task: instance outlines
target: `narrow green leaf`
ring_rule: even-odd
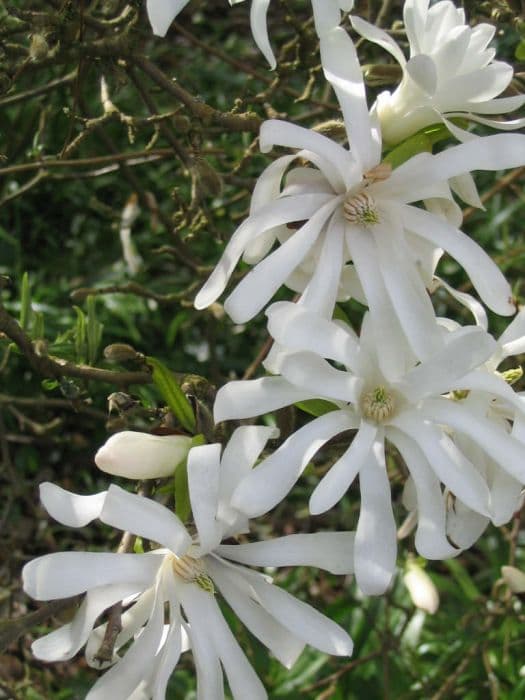
[[[78,307],[74,305],[74,309],[77,315],[77,319],[75,329],[75,353],[77,362],[82,363],[86,362],[86,322],[84,312]]]
[[[522,39],[518,45],[515,51],[515,58],[519,61],[525,61],[525,39]]]
[[[175,469],[174,481],[175,499],[175,512],[182,522],[186,522],[189,518],[191,513],[191,505],[189,493],[187,466],[187,457],[182,462],[177,465]],[[192,448],[206,443],[205,437],[201,434],[197,434],[192,440]]]
[[[87,298],[87,321],[86,328],[87,350],[87,355],[88,363],[92,365],[96,362],[100,345],[101,344],[103,325],[96,319],[96,301],[94,295],[89,295]]]
[[[184,393],[182,391],[173,374],[165,365],[155,358],[147,356],[146,360],[153,372],[152,377],[155,384],[159,390],[171,411],[179,421],[182,426],[191,433],[195,433],[196,423],[192,407]]]
[[[21,298],[20,302],[21,304],[19,321],[20,325],[24,331],[28,330],[31,318],[31,296],[29,278],[28,272],[27,271],[23,273],[21,289]]]
[[[297,402],[294,405],[301,410],[310,415],[317,417],[321,416],[329,412],[340,409],[339,407],[331,402],[323,399],[313,399]]]
[[[468,599],[473,601],[478,599],[481,597],[481,593],[468,572],[462,563],[454,559],[450,559],[443,562],[446,567],[447,567],[462,590]]]
[[[33,316],[32,331],[32,337],[35,339],[42,339],[45,337],[44,326],[44,314],[41,312],[34,312]]]
[[[446,139],[450,138],[451,134],[444,124],[435,124],[424,128],[395,147],[384,157],[384,161],[390,163],[394,169],[419,153],[426,152],[432,152],[433,145]],[[453,119],[453,123],[461,122],[461,126],[466,125],[464,120],[459,120]]]
[[[44,379],[41,383],[42,388],[46,391],[51,391],[59,387],[59,384],[58,380],[54,379]]]

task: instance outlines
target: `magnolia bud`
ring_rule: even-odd
[[[98,451],[95,457],[95,462],[99,468],[107,473],[133,479],[159,478],[172,476],[178,464],[185,459],[191,446],[192,438],[185,436],[159,436],[146,433],[130,431],[122,431],[111,436]]]
[[[404,574],[403,579],[414,605],[427,613],[434,614],[437,610],[439,606],[439,592],[427,573],[414,562],[409,562],[406,573]]]
[[[503,578],[512,592],[515,593],[525,593],[525,573],[512,566],[502,566],[501,571]]]

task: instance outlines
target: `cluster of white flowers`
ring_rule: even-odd
[[[502,273],[477,243],[460,230],[461,212],[453,194],[472,205],[481,206],[470,172],[525,165],[525,136],[514,134],[477,136],[451,122],[457,115],[501,129],[519,128],[525,121],[501,122],[478,116],[503,114],[522,105],[525,97],[497,97],[509,84],[513,70],[486,47],[494,34],[489,25],[467,26],[463,12],[448,1],[405,0],[404,19],[411,52],[409,61],[388,34],[354,16],[350,21],[358,33],[389,51],[403,68],[402,82],[394,93],[382,93],[370,110],[355,47],[340,20],[353,4],[347,0],[311,0],[324,73],[339,100],[349,145],[344,146],[315,131],[276,119],[265,122],[260,130],[261,151],[278,146],[293,150],[266,167],[253,192],[249,216],[232,235],[214,271],[197,296],[195,306],[201,310],[219,299],[240,259],[254,266],[225,301],[225,310],[235,323],[245,323],[263,309],[282,284],[299,294],[297,302],[277,302],[267,308],[268,332],[275,342],[265,362],[268,377],[228,383],[219,390],[214,408],[215,422],[250,418],[312,399],[321,410],[256,465],[269,439],[278,437],[272,428],[251,425],[237,428],[221,452],[221,444],[193,446],[191,438],[124,432],[112,436],[96,455],[96,464],[105,472],[134,479],[167,478],[186,459],[195,535],[165,506],[117,487],[91,496],[78,496],[48,483],[41,485],[42,504],[53,518],[74,528],[97,520],[155,543],[155,548],[144,553],[53,553],[29,563],[24,570],[24,590],[40,601],[86,593],[74,620],[34,643],[35,656],[48,661],[69,659],[85,645],[87,661],[95,667],[111,666],[88,694],[88,699],[163,700],[171,672],[184,650],[193,650],[200,700],[224,699],[223,668],[235,700],[266,698],[266,693],[223,618],[214,594],[219,593],[249,630],[288,668],[307,644],[337,656],[351,654],[352,642],[344,630],[249,567],[316,566],[337,574],[353,573],[363,594],[384,594],[395,574],[397,541],[385,453],[392,444],[403,458],[408,472],[402,501],[413,518],[417,553],[430,560],[452,557],[473,544],[490,521],[499,526],[508,521],[519,506],[525,477],[525,398],[511,388],[518,372],[498,372],[502,360],[525,352],[525,309],[519,312],[498,341],[491,337],[482,303],[435,276],[436,265],[445,251],[464,268],[482,302],[497,314],[509,316],[517,312],[511,290]],[[360,510],[355,532],[321,532],[247,544],[221,542],[250,532],[250,519],[267,513],[287,496],[312,458],[334,435],[354,435],[312,493],[308,506],[313,516],[334,508],[359,476]],[[435,122],[443,122],[462,143],[434,153],[394,148]],[[473,314],[473,326],[436,316],[431,295],[440,285]],[[147,0],[147,9],[154,31],[162,36],[188,0]],[[95,626],[99,614],[118,603],[123,605],[122,625],[112,648],[113,659],[99,659],[107,625]],[[276,65],[265,25],[269,0],[252,0],[251,21],[255,41],[272,66]],[[353,298],[367,307],[359,332],[334,315],[337,302]],[[439,601],[432,590],[419,607],[434,613]],[[423,575],[410,570],[405,579],[411,591]]]

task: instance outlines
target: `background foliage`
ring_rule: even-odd
[[[20,592],[20,567],[35,555],[71,548],[104,549],[119,542],[106,527],[72,531],[50,522],[38,503],[38,483],[48,479],[84,494],[106,488],[108,480],[94,468],[93,455],[111,432],[126,428],[168,433],[182,430],[166,409],[139,355],[108,345],[127,344],[166,363],[176,374],[197,410],[201,428],[211,440],[224,438],[224,425],[214,434],[209,415],[215,388],[233,377],[262,375],[260,361],[267,346],[263,317],[244,327],[232,325],[218,304],[201,313],[192,310],[192,298],[216,261],[223,243],[246,214],[255,179],[270,159],[258,153],[257,132],[262,119],[278,116],[312,127],[339,117],[336,103],[322,76],[308,1],[272,0],[269,31],[278,56],[278,71],[270,73],[250,37],[247,3],[230,8],[225,0],[192,1],[164,40],[152,37],[141,0],[14,0],[0,3],[0,556],[0,698],[20,700],[71,700],[83,698],[96,675],[79,656],[73,663],[46,665],[31,657],[30,640],[71,616],[71,602],[38,607]],[[455,561],[428,563],[426,570],[440,591],[441,606],[433,617],[414,608],[401,576],[414,547],[410,536],[400,547],[398,576],[386,597],[362,598],[352,581],[303,568],[280,572],[277,579],[293,593],[308,600],[349,630],[356,644],[353,659],[335,659],[307,649],[291,672],[285,670],[226,612],[235,633],[274,698],[324,700],[382,699],[516,699],[525,697],[525,633],[522,600],[509,592],[500,579],[500,566],[511,563],[525,568],[520,513],[503,529],[490,528],[476,546]],[[478,178],[487,212],[465,211],[465,229],[495,257],[523,304],[524,212],[522,170]],[[258,536],[356,527],[357,489],[351,491],[338,509],[317,519],[307,515],[307,495],[333,459],[338,446],[333,441],[319,456],[285,504],[257,524]],[[465,2],[471,21],[496,23],[498,56],[516,65],[514,90],[523,91],[523,24],[519,2]],[[359,41],[359,51],[371,93],[395,84],[397,69],[377,47]],[[402,37],[400,2],[357,2],[357,12]],[[195,698],[191,659],[187,654],[171,682],[168,700]],[[134,273],[126,262],[121,241],[124,217],[132,212],[132,242],[143,261]],[[394,453],[388,460],[399,524],[406,514],[400,501],[405,468]],[[283,437],[307,417],[295,408],[273,415]],[[470,285],[454,262],[445,258],[441,264],[454,285],[468,291]],[[458,318],[463,312],[437,293],[437,312]],[[350,302],[342,309],[358,325],[362,309]],[[490,330],[499,335],[506,322],[493,316]]]

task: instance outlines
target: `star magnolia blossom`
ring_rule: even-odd
[[[358,17],[352,17],[352,25],[359,34],[388,51],[400,65],[403,71],[402,82],[393,94],[387,91],[381,93],[377,100],[377,110],[385,142],[393,144],[400,142],[424,127],[441,120],[445,122],[452,132],[462,140],[469,137],[468,133],[456,127],[445,117],[462,117],[501,129],[515,129],[525,125],[525,118],[507,122],[488,119],[479,115],[498,115],[518,109],[525,103],[525,95],[497,98],[508,86],[513,76],[513,69],[508,63],[493,60],[496,51],[488,47],[495,33],[495,27],[484,23],[471,27],[466,24],[464,9],[455,7],[449,0],[442,0],[429,7],[429,0],[406,0],[404,7],[404,23],[410,47],[410,57],[407,61],[399,46],[386,32]]]
[[[378,345],[369,315],[365,316],[359,341],[348,326],[327,320],[297,304],[282,302],[268,309],[270,333],[287,351],[280,355],[280,375],[248,381],[231,382],[219,390],[214,409],[215,421],[244,418],[259,415],[306,399],[323,398],[334,402],[338,407],[301,427],[244,479],[233,494],[232,503],[251,517],[269,511],[289,492],[315,453],[330,439],[351,429],[358,431],[347,450],[329,470],[310,497],[310,512],[320,514],[336,504],[359,474],[361,505],[355,540],[354,563],[357,582],[364,593],[380,594],[388,587],[396,562],[396,536],[384,450],[385,439],[392,443],[403,456],[413,480],[417,501],[418,523],[415,546],[420,554],[431,559],[451,557],[459,552],[446,539],[446,512],[440,482],[475,512],[490,518],[492,505],[490,489],[484,477],[450,435],[466,435],[507,474],[524,484],[525,480],[525,446],[500,425],[461,402],[453,392],[470,390],[483,393],[504,403],[510,413],[524,415],[525,405],[503,379],[486,370],[484,363],[495,351],[495,341],[479,327],[465,327],[453,332],[440,328],[444,344],[427,361],[418,363],[406,346]],[[384,352],[401,358],[395,379],[382,373],[378,355]],[[346,371],[335,368],[324,357],[346,366]]]
[[[246,473],[271,434],[271,429],[252,426],[238,429],[228,445],[220,462],[220,444],[196,447],[189,453],[188,468],[190,495],[197,535],[192,538],[180,520],[169,510],[153,500],[131,494],[114,485],[104,492],[91,496],[78,496],[47,482],[40,487],[43,506],[60,523],[81,528],[96,518],[109,525],[158,543],[161,547],[145,554],[85,552],[63,552],[43,556],[27,564],[23,569],[24,591],[41,601],[87,593],[73,621],[33,643],[33,653],[46,662],[70,659],[87,641],[87,660],[97,666],[96,653],[104,637],[105,625],[92,630],[97,618],[110,606],[123,601],[122,629],[117,636],[112,667],[88,693],[86,700],[163,700],[169,678],[181,654],[189,645],[193,652],[197,674],[197,700],[224,700],[222,665],[235,700],[264,700],[268,696],[223,618],[215,594],[216,589],[246,626],[288,668],[295,662],[306,642],[329,654],[344,655],[352,653],[352,641],[338,625],[271,583],[271,579],[241,564],[260,566],[316,565],[334,573],[348,573],[352,567],[352,533],[323,533],[287,536],[270,541],[239,545],[221,545],[221,540],[246,529],[247,518],[229,506],[230,495],[242,474]],[[121,659],[118,653],[130,640],[135,640]],[[170,610],[165,624],[165,602]]]
[[[256,44],[270,65],[273,70],[276,66],[276,60],[268,37],[267,16],[270,0],[252,0],[250,15],[251,30]],[[189,0],[147,0],[147,12],[154,34],[161,36],[165,36],[172,22],[182,9],[188,4]],[[340,11],[350,12],[353,7],[353,0],[311,0],[314,8],[316,28],[319,34],[337,25],[340,20]],[[232,6],[245,0],[228,0]]]
[[[470,547],[480,536],[490,522],[499,527],[509,521],[520,508],[522,501],[522,481],[515,478],[501,468],[500,464],[484,452],[475,441],[465,435],[458,435],[455,440],[462,451],[476,467],[487,483],[490,491],[490,518],[473,511],[458,498],[450,499],[445,492],[447,511],[447,533],[450,540],[462,548]],[[471,412],[488,417],[504,431],[525,444],[525,422],[522,414],[511,411],[505,402],[499,401],[487,392],[472,390],[464,394],[462,402]],[[513,321],[499,338],[495,351],[484,365],[493,375],[498,375],[497,368],[504,359],[525,353],[525,309],[522,309]],[[521,376],[523,370],[510,370],[503,375],[508,383],[512,383]],[[415,510],[417,507],[413,493],[406,500],[409,510]],[[517,398],[522,401],[525,408],[525,397],[518,394]]]
[[[304,264],[311,272],[303,292],[302,303],[330,317],[351,261],[372,317],[379,344],[401,346],[401,336],[406,336],[417,358],[425,361],[442,341],[435,324],[434,310],[425,288],[432,283],[436,249],[444,249],[464,267],[482,300],[495,312],[506,316],[515,312],[511,291],[500,270],[476,243],[443,217],[412,205],[428,198],[450,198],[447,180],[472,169],[496,170],[525,163],[525,137],[520,135],[493,135],[462,144],[435,155],[420,153],[393,170],[381,160],[381,141],[379,131],[367,108],[361,72],[351,40],[340,27],[327,32],[321,42],[324,71],[337,91],[345,119],[350,145],[350,150],[316,132],[279,120],[268,121],[261,127],[260,144],[264,153],[276,145],[299,149],[296,154],[281,157],[266,169],[254,188],[250,215],[232,235],[216,268],[194,301],[199,310],[213,303],[223,291],[240,257],[256,265],[226,300],[225,309],[236,323],[246,322],[259,312],[273,295]],[[284,175],[297,158],[314,165],[292,167],[281,190]],[[381,365],[388,373],[390,354],[381,357]],[[281,244],[270,252],[276,239]]]

